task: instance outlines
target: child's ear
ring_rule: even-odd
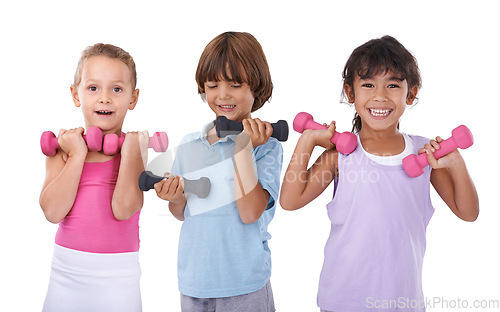
[[[415,100],[419,90],[418,86],[414,86],[409,90],[408,94],[407,99],[406,101],[407,105],[412,105]]]
[[[345,85],[344,83],[344,92],[347,97],[349,103],[351,103],[351,104],[355,102],[354,92],[352,86],[346,83]]]
[[[79,98],[77,87],[73,85],[71,85],[70,88],[71,93],[74,104],[76,107],[80,107],[81,105]]]
[[[139,93],[139,89],[135,89],[132,94],[132,100],[129,105],[128,109],[131,110],[133,110],[135,107],[138,101]]]

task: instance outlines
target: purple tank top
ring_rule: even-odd
[[[120,166],[121,156],[117,155],[107,162],[93,163],[85,162],[83,168],[78,190],[73,207],[68,214],[59,224],[54,243],[64,247],[81,251],[97,253],[112,253],[135,252],[139,250],[139,211],[128,220],[118,221],[113,215],[111,204]]]
[[[336,182],[333,200],[327,204],[328,215],[331,221],[331,232],[326,244],[324,253],[325,257],[319,283],[318,304],[321,309],[338,312],[409,311],[425,311],[425,303],[422,290],[422,266],[426,245],[426,227],[434,211],[430,198],[430,166],[426,166],[424,174],[416,178],[410,178],[404,171],[402,166],[386,166],[374,162],[365,155],[361,148],[357,148],[354,152],[347,156],[339,154],[339,177]],[[411,135],[415,153],[429,141],[425,138]]]

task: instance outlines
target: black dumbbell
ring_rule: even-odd
[[[218,137],[222,138],[228,135],[235,134],[243,131],[243,126],[242,122],[235,121],[227,119],[227,117],[223,116],[219,116],[216,120],[216,132]],[[273,131],[271,137],[273,137],[280,141],[287,141],[288,137],[289,130],[288,123],[284,120],[280,120],[277,122],[271,124]]]
[[[185,192],[191,193],[196,195],[200,198],[206,198],[210,192],[211,186],[210,180],[206,177],[202,177],[197,180],[190,180],[183,177],[184,183],[184,188]],[[154,188],[154,184],[159,182],[166,178],[161,176],[154,175],[151,171],[143,171],[139,178],[139,188],[143,191],[148,191]]]

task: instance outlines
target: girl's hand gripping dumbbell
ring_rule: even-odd
[[[120,138],[115,134],[108,134],[103,137],[102,131],[97,127],[89,127],[86,135],[83,135],[88,147],[92,151],[99,151],[103,150],[104,154],[109,155],[115,155],[119,152],[125,138],[123,132]],[[46,131],[42,133],[40,142],[42,151],[46,156],[54,156],[59,148],[58,138],[50,131]],[[157,152],[165,152],[168,147],[168,135],[164,132],[156,132],[149,140],[148,148],[152,148]]]
[[[350,132],[346,132],[340,133],[336,132],[330,140],[332,143],[336,145],[336,149],[341,153],[347,155],[354,151],[357,145],[357,139],[356,135]],[[307,129],[320,130],[325,130],[329,128],[318,123],[313,120],[313,116],[304,112],[302,112],[297,114],[294,120],[293,125],[294,130],[300,133]]]
[[[44,155],[48,156],[52,156],[56,155],[57,151],[60,147],[58,139],[52,131],[46,131],[42,133],[40,141],[41,148]],[[99,151],[102,149],[103,139],[103,135],[101,129],[97,127],[89,127],[87,130],[87,134],[83,135],[83,137],[87,144],[88,148],[92,151]]]
[[[450,153],[458,148],[465,149],[473,145],[474,141],[471,131],[463,124],[452,131],[452,137],[439,143],[440,148],[433,153],[433,156],[438,159]],[[403,167],[405,171],[409,176],[414,178],[419,176],[423,173],[426,166],[429,165],[427,155],[428,154],[424,153],[417,156],[418,155],[413,154],[408,156],[403,159]]]

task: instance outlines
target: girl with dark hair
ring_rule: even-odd
[[[331,221],[331,233],[325,247],[325,256],[319,284],[318,304],[322,311],[348,312],[375,311],[425,311],[425,301],[422,290],[422,266],[426,243],[426,227],[434,211],[430,198],[430,183],[443,200],[458,217],[466,221],[475,221],[479,212],[478,196],[463,159],[457,150],[438,160],[434,158],[432,152],[439,148],[440,136],[431,141],[420,136],[408,135],[399,131],[399,120],[407,107],[414,104],[421,82],[417,62],[410,52],[394,38],[386,36],[379,39],[371,40],[355,49],[347,61],[343,74],[344,82],[343,94],[356,110],[353,126],[358,138],[358,145],[355,151],[348,155],[339,154],[330,140],[335,131],[335,122],[331,123],[327,130],[306,130],[300,137],[283,181],[280,203],[284,209],[291,210],[299,209],[320,195],[333,180],[335,184],[333,199],[327,205],[328,215]],[[412,153],[426,153],[430,164],[419,178],[410,178],[402,168],[402,159]],[[327,149],[308,170],[307,167],[313,148],[318,145]]]

